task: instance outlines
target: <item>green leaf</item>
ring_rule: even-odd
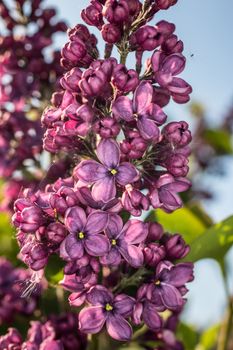
[[[184,323],[180,323],[177,330],[177,336],[178,338],[184,345],[185,350],[191,350],[195,349],[195,347],[198,341],[198,334],[196,330],[191,326]]]
[[[191,250],[185,260],[194,262],[201,259],[206,258],[212,258],[217,260],[221,260],[225,255],[233,243],[233,215],[223,221],[209,228],[205,233],[198,237],[192,242],[191,246]]]
[[[19,250],[15,235],[15,230],[11,224],[10,217],[7,213],[2,212],[1,214],[0,212],[0,255],[10,259],[13,263],[18,263],[17,256]]]
[[[219,325],[214,325],[203,332],[200,338],[200,341],[198,345],[198,349],[201,350],[209,350],[213,349],[216,344],[218,336],[219,330]]]
[[[233,150],[232,147],[231,136],[228,132],[224,130],[214,129],[209,129],[204,132],[204,137],[207,142],[215,149],[218,154],[232,154]]]
[[[188,244],[189,244],[197,237],[201,235],[205,232],[208,227],[207,223],[195,214],[191,209],[187,208],[182,208],[172,213],[167,213],[161,210],[162,209],[153,210],[145,221],[157,221],[163,226],[165,230],[171,233],[180,233]]]

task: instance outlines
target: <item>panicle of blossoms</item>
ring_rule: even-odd
[[[175,4],[174,0],[141,2],[137,0],[127,1],[93,1],[81,14],[88,25],[93,24],[104,33],[113,34],[118,31],[117,41],[107,41],[105,59],[99,56],[96,37],[82,24],[68,30],[68,41],[62,50],[61,64],[65,70],[60,82],[63,89],[55,93],[52,98],[52,105],[43,112],[42,121],[45,128],[44,148],[58,157],[65,153],[70,161],[66,177],[61,176],[57,181],[49,183],[43,190],[34,191],[25,189],[21,197],[16,201],[13,222],[18,230],[17,237],[20,247],[20,258],[33,270],[43,272],[49,262],[49,256],[56,253],[65,262],[64,277],[60,284],[71,293],[69,297],[69,305],[81,308],[79,315],[79,328],[83,333],[92,334],[98,333],[105,327],[112,338],[122,341],[130,341],[133,332],[132,325],[139,326],[144,324],[151,330],[162,335],[166,325],[163,315],[165,311],[180,313],[185,303],[186,283],[193,281],[193,263],[178,262],[188,254],[189,248],[179,233],[172,235],[164,231],[160,224],[142,220],[141,215],[152,209],[160,208],[169,213],[181,207],[182,203],[179,193],[186,191],[191,185],[187,178],[191,136],[188,124],[184,121],[168,122],[163,108],[171,98],[178,103],[188,102],[191,86],[179,77],[185,66],[185,59],[182,54],[183,44],[174,33],[176,25],[162,20],[154,26],[147,25],[157,11],[166,9]],[[128,52],[136,52],[136,69],[128,69],[126,64]],[[146,62],[145,71],[141,73],[143,51],[152,51],[151,58]],[[113,42],[119,51],[120,60],[110,56]]]
[[[13,328],[9,328],[7,333],[3,336],[0,336],[0,350],[26,350],[30,349],[37,350],[85,350],[86,346],[86,336],[77,331],[77,318],[72,312],[58,316],[53,315],[45,322],[35,321],[31,321],[30,324],[25,341],[17,329]]]
[[[23,268],[14,268],[12,264],[9,261],[2,257],[0,257],[0,318],[0,325],[6,322],[11,322],[14,318],[16,314],[27,315],[32,315],[37,306],[38,297],[41,294],[42,284],[38,285],[36,289],[31,293],[27,299],[22,297],[23,290],[27,287],[27,283],[29,283],[32,278],[32,274],[27,270]]]
[[[55,20],[56,11],[52,8],[44,8],[41,1],[14,1],[10,4],[2,0],[0,1],[0,14],[3,24],[0,42],[0,159],[0,177],[4,178],[8,181],[10,177],[14,176],[15,171],[24,171],[24,181],[31,182],[27,179],[31,177],[37,178],[40,177],[40,169],[32,171],[33,167],[38,169],[38,158],[42,150],[42,137],[43,133],[40,121],[40,114],[44,107],[47,103],[56,84],[57,78],[61,76],[62,71],[59,64],[60,54],[52,48],[54,34],[66,31],[66,26],[64,22]],[[17,197],[13,198],[14,201]]]

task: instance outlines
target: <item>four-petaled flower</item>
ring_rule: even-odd
[[[91,289],[89,293],[87,293],[87,300],[92,306],[82,309],[79,315],[79,327],[81,332],[93,334],[100,332],[106,322],[107,331],[111,337],[117,340],[122,341],[129,341],[132,335],[132,329],[129,323],[124,319],[131,316],[133,309],[135,301],[134,299],[124,294],[120,294],[115,297],[104,287],[100,285],[97,285]]]
[[[85,251],[92,256],[102,256],[106,254],[109,250],[109,242],[106,236],[100,234],[105,228],[107,224],[108,220],[108,216],[105,212],[99,211],[92,212],[87,218],[85,212],[82,208],[76,206],[70,208],[66,211],[65,218],[65,225],[70,233],[63,241],[60,247],[60,255],[63,259],[68,260],[73,260],[81,258],[83,256]]]
[[[85,160],[80,163],[74,170],[74,176],[84,183],[89,184],[93,184],[92,191],[92,195],[95,200],[107,202],[112,199],[116,196],[116,184],[123,186],[134,182],[139,179],[139,174],[136,168],[132,164],[128,162],[124,162],[120,163],[120,149],[117,142],[112,139],[103,139],[99,144],[97,148],[97,156],[101,163],[94,160]]]

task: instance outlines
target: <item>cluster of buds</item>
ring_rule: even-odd
[[[0,336],[0,350],[8,350],[12,349],[17,350],[29,350],[27,349],[36,350],[85,350],[86,346],[86,337],[78,332],[77,331],[77,319],[75,315],[71,313],[69,313],[59,316],[51,316],[47,321],[43,323],[38,321],[32,321],[28,330],[26,340],[23,342],[23,338],[17,329],[13,328],[9,328],[7,333],[3,336]]]
[[[105,325],[110,337],[120,341],[130,341],[132,334],[132,325],[139,326],[144,324],[163,340],[164,331],[168,325],[162,316],[166,310],[173,316],[180,313],[185,303],[186,283],[193,280],[193,264],[178,261],[188,254],[189,248],[179,234],[172,235],[165,232],[158,223],[145,221],[138,217],[152,209],[161,209],[170,213],[183,205],[178,193],[188,190],[191,184],[187,178],[189,147],[191,136],[187,123],[183,121],[166,123],[168,117],[162,109],[172,97],[175,102],[182,103],[188,101],[191,86],[177,76],[184,69],[185,59],[182,54],[183,44],[176,36],[174,24],[161,20],[154,28],[146,24],[158,10],[173,6],[177,1],[146,1],[142,5],[138,0],[130,1],[119,0],[95,1],[81,13],[85,21],[101,29],[104,39],[117,28],[119,34],[116,40],[108,40],[105,59],[99,57],[96,39],[85,26],[79,25],[68,31],[69,40],[62,50],[61,64],[65,71],[60,83],[63,89],[55,93],[52,98],[52,105],[43,112],[42,122],[45,129],[44,148],[50,152],[58,155],[66,153],[70,161],[68,176],[48,184],[43,191],[25,190],[21,198],[16,201],[13,222],[18,230],[17,237],[20,247],[20,257],[31,269],[42,273],[49,263],[49,256],[56,253],[65,262],[64,277],[60,284],[70,292],[69,301],[71,306],[80,307],[86,305],[79,313],[79,330],[90,335],[100,332]],[[126,65],[127,54],[131,51],[136,51],[136,69],[128,69]],[[152,56],[147,62],[145,72],[141,74],[142,53],[146,50],[153,51]],[[115,42],[120,54],[120,62],[111,56],[111,46]]]
[[[14,268],[10,262],[4,258],[0,257],[0,322],[0,326],[5,322],[11,322],[14,318],[16,314],[27,315],[32,315],[36,308],[39,295],[40,295],[42,285],[38,286],[38,287],[27,299],[22,297],[23,290],[26,290],[28,284],[32,283],[34,277],[33,277],[29,271],[23,268]]]
[[[0,156],[0,177],[4,178],[8,181],[10,177],[14,177],[16,171],[22,173],[21,178],[25,177],[24,180],[39,177],[39,170],[30,176],[31,169],[38,167],[39,160],[39,156],[42,151],[42,138],[43,134],[40,119],[41,112],[48,101],[56,85],[57,78],[61,76],[62,70],[59,63],[60,57],[60,53],[52,48],[53,40],[53,34],[66,31],[66,26],[64,22],[57,22],[55,19],[56,11],[52,8],[44,8],[41,1],[15,1],[10,5],[4,0],[0,0],[0,14],[3,24],[3,32],[0,39]]]

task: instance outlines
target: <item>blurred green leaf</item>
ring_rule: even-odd
[[[204,132],[204,139],[216,150],[218,154],[231,154],[233,151],[232,147],[231,136],[228,132],[224,130],[214,129],[209,129]]]
[[[54,254],[49,257],[49,261],[47,265],[46,264],[45,275],[46,278],[49,282],[57,284],[63,277],[63,268],[65,264],[65,262],[61,260],[59,256],[55,254]]]
[[[19,251],[18,245],[15,236],[15,230],[12,225],[10,220],[10,216],[6,213],[2,212],[1,214],[0,212],[0,255],[10,259],[13,263],[18,262],[17,257],[17,255]]]
[[[191,250],[185,260],[196,262],[195,261],[205,258],[212,258],[217,260],[221,260],[225,255],[233,243],[233,215],[223,221],[211,227],[203,234],[195,239],[191,244]]]
[[[209,350],[213,349],[216,344],[218,336],[219,330],[219,325],[214,325],[203,332],[200,338],[200,340],[198,346],[198,350]]]
[[[195,212],[188,208],[182,208],[172,213],[166,213],[160,209],[154,210],[150,213],[146,220],[149,221],[156,221],[160,223],[164,228],[166,230],[171,233],[180,233],[184,238],[189,245],[197,237],[201,235],[205,232],[209,225],[209,223],[207,226],[206,219],[204,221],[202,218],[195,214]]]
[[[196,345],[198,341],[198,334],[196,330],[191,326],[184,323],[180,323],[177,330],[177,336],[178,338],[184,345],[185,350],[194,350]]]

